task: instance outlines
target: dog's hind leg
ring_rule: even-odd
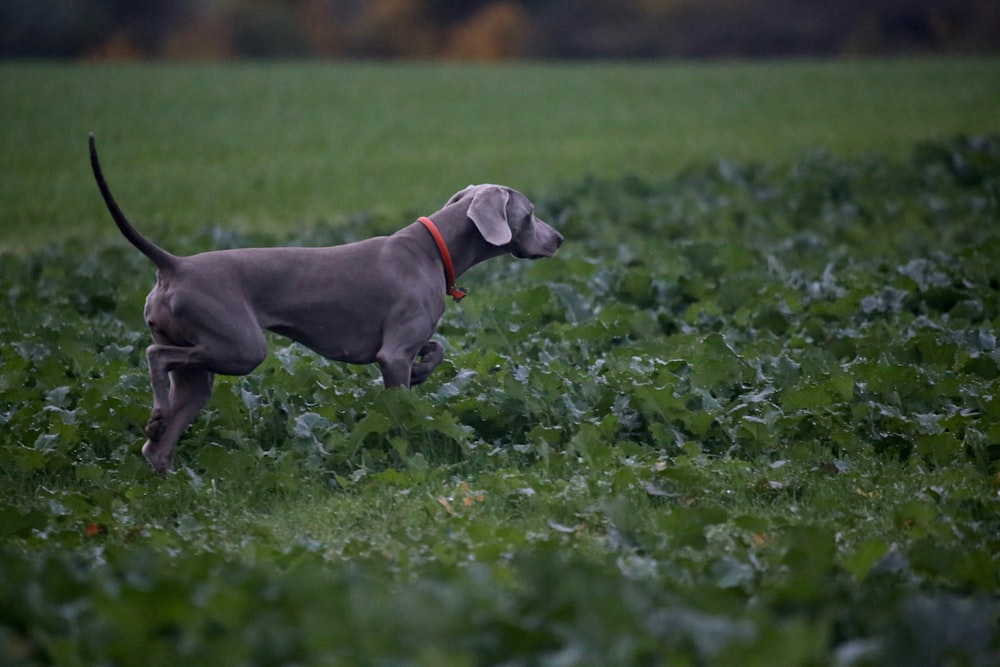
[[[154,404],[147,430],[148,439],[142,449],[144,456],[158,473],[164,473],[172,469],[174,448],[185,428],[190,424],[210,397],[215,372],[230,375],[246,375],[262,362],[266,354],[266,343],[260,329],[247,329],[241,335],[219,336],[204,335],[202,344],[193,346],[179,346],[163,344],[152,345],[146,350],[154,396]]]
[[[142,448],[143,455],[158,473],[164,474],[173,468],[174,449],[182,433],[205,405],[212,392],[214,374],[204,369],[183,368],[169,372],[170,380],[169,401],[167,411],[156,416],[156,430],[147,427],[148,439]],[[151,416],[151,425],[155,418]]]

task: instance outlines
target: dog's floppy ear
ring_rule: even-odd
[[[509,199],[509,192],[503,187],[487,187],[479,190],[474,196],[467,214],[485,240],[494,246],[502,246],[512,241],[512,235],[507,216],[507,206]]]

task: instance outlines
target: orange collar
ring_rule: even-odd
[[[446,281],[446,293],[456,301],[458,301],[466,296],[466,292],[460,290],[455,287],[456,276],[452,260],[446,243],[434,222],[429,217],[421,217],[417,219],[429,232],[434,239],[442,259],[444,266]]]

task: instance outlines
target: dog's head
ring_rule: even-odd
[[[508,246],[514,256],[520,258],[535,259],[554,256],[563,241],[563,236],[549,225],[535,216],[535,207],[522,193],[505,186],[484,183],[483,185],[471,185],[452,196],[446,205],[461,204],[467,207],[466,215],[474,224],[484,239],[491,244],[499,247]]]

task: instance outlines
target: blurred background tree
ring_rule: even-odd
[[[664,0],[272,0],[3,0],[0,4],[0,57],[225,59],[232,58],[451,58],[455,59],[729,57],[949,54],[979,54],[1000,52],[1000,3],[995,0]]]

